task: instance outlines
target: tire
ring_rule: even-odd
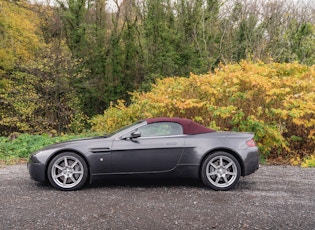
[[[201,177],[204,184],[209,187],[215,190],[224,191],[228,190],[234,187],[238,183],[241,173],[241,168],[239,163],[235,157],[228,153],[224,152],[215,152],[215,153],[208,155],[204,161],[202,165],[201,172]]]
[[[48,178],[52,186],[60,190],[66,191],[70,191],[79,189],[86,183],[88,176],[88,168],[86,163],[84,159],[77,154],[70,152],[66,152],[56,155],[49,164],[47,172]]]

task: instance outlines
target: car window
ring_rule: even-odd
[[[139,124],[143,122],[143,120],[139,120],[141,121],[138,121],[129,125],[123,127],[109,134],[104,135],[107,137],[110,137],[118,133],[128,129],[133,126]]]
[[[148,137],[163,136],[182,135],[183,133],[183,129],[181,125],[177,123],[171,122],[156,122],[158,123],[154,123],[148,124],[137,129],[129,133],[124,135],[122,138],[130,137],[131,133],[137,131],[138,131],[141,133],[141,137]]]
[[[177,123],[169,122],[158,122],[156,123],[152,123],[145,126],[139,128],[138,131],[141,133],[141,137],[145,137],[164,136],[179,135],[183,134],[183,130],[181,125]]]

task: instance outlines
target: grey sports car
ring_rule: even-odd
[[[215,190],[228,190],[234,187],[239,180],[240,176],[245,176],[255,172],[259,166],[259,151],[253,139],[254,134],[250,133],[230,132],[219,132],[205,127],[189,119],[175,118],[149,118],[125,127],[109,135],[85,139],[80,139],[51,145],[31,155],[28,164],[28,168],[31,178],[37,181],[48,182],[54,187],[61,190],[75,190],[80,188],[88,182],[91,183],[96,179],[115,177],[131,177],[169,178],[173,177],[201,179],[205,185]]]

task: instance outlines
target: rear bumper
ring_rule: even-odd
[[[258,149],[254,148],[256,149],[253,151],[248,152],[245,159],[244,160],[244,169],[243,176],[245,176],[249,175],[253,173],[257,170],[259,169],[260,165],[259,163],[260,159],[260,155]]]

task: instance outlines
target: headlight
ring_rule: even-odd
[[[40,153],[41,152],[38,152],[34,153],[30,156],[29,161],[30,162],[36,163],[40,163],[40,162],[36,156],[36,155]]]

